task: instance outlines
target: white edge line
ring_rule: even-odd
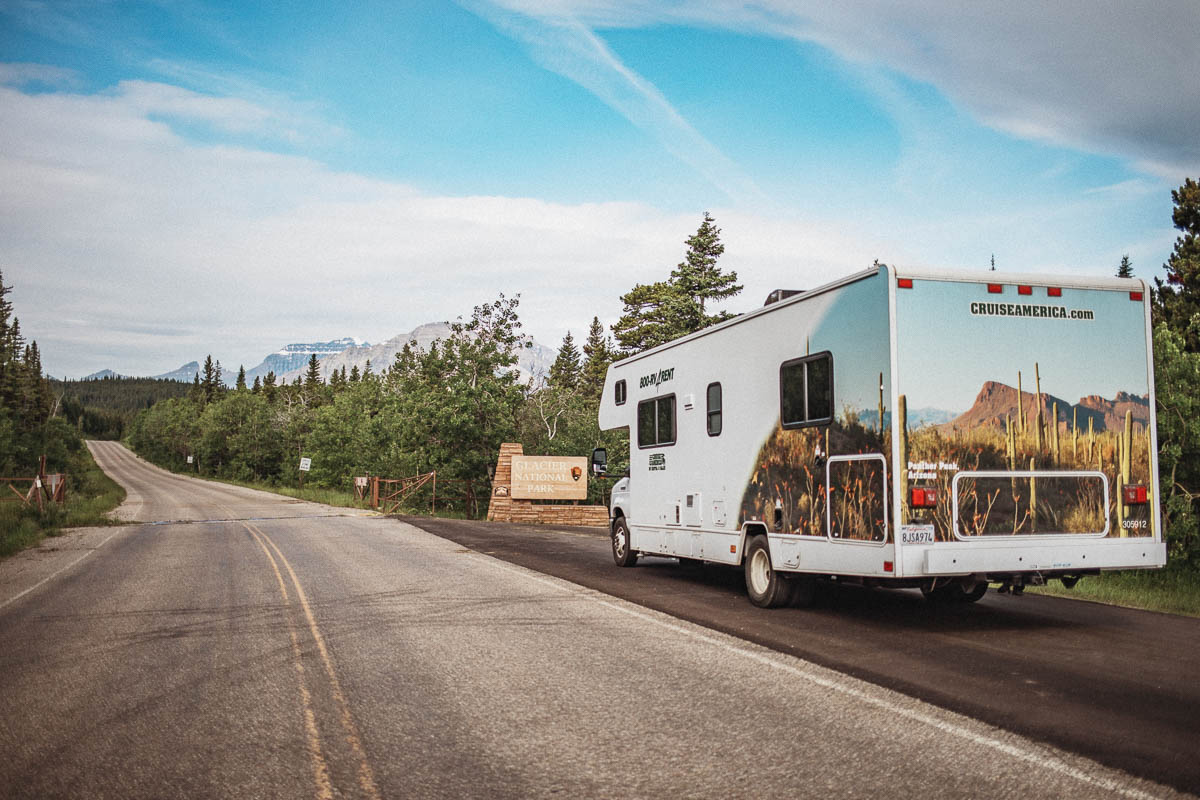
[[[1141,800],[1153,800],[1162,796],[1119,784],[1110,778],[1095,776],[1062,760],[1049,752],[1023,748],[995,737],[975,732],[963,726],[871,694],[859,688],[816,674],[815,670],[828,669],[794,656],[767,649],[761,652],[660,617],[661,612],[641,608],[635,604],[566,580],[548,576],[473,550],[473,555],[485,558],[500,568],[551,587],[591,595],[596,602],[611,609],[637,618],[809,681],[820,686],[979,745],[1125,797]],[[1122,772],[1080,755],[1070,754],[1073,759],[1095,765],[1106,772]],[[894,690],[861,681],[881,692],[892,694]],[[925,701],[899,694],[915,704],[930,705]],[[805,665],[808,670],[779,660],[788,659]],[[979,725],[999,731],[1003,730],[978,720],[973,720]],[[1041,744],[1047,751],[1060,751],[1055,745]],[[945,714],[960,716],[957,712],[939,708]],[[1152,782],[1130,775],[1131,780],[1146,783]],[[841,675],[845,681],[861,682],[847,675]],[[1024,739],[1019,733],[1003,731],[1011,736]],[[1168,793],[1175,791],[1163,786]]]
[[[12,597],[0,603],[0,609],[4,608],[40,587],[63,572],[78,564],[104,545],[115,536],[131,526],[123,525],[116,530],[94,547],[87,550],[83,555],[52,573],[35,584]]]

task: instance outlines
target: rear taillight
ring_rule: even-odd
[[[931,508],[937,506],[938,490],[936,487],[913,487],[911,490],[911,501],[910,505],[915,508]]]
[[[1143,505],[1148,503],[1148,494],[1147,487],[1143,485],[1129,485],[1123,487],[1123,501],[1125,505]]]

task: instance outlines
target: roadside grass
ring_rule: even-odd
[[[1186,566],[1170,567],[1160,570],[1139,570],[1105,573],[1098,576],[1084,576],[1073,589],[1065,589],[1057,580],[1044,587],[1027,587],[1028,592],[1161,612],[1200,617],[1200,573]]]
[[[42,514],[34,507],[26,507],[19,502],[6,502],[0,505],[0,557],[6,557],[37,544],[46,536],[56,536],[65,528],[124,524],[111,519],[106,515],[124,501],[126,493],[123,488],[104,473],[95,463],[86,447],[81,447],[79,452],[70,455],[67,467],[68,479],[66,501],[62,507],[51,503]]]

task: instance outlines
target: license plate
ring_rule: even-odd
[[[900,540],[902,544],[932,544],[935,540],[933,524],[909,524],[900,526]]]

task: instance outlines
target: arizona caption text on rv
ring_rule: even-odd
[[[1069,309],[1059,306],[1027,304],[972,302],[970,306],[970,313],[976,315],[1025,317],[1063,319],[1088,320],[1094,319],[1094,312],[1089,309]]]

